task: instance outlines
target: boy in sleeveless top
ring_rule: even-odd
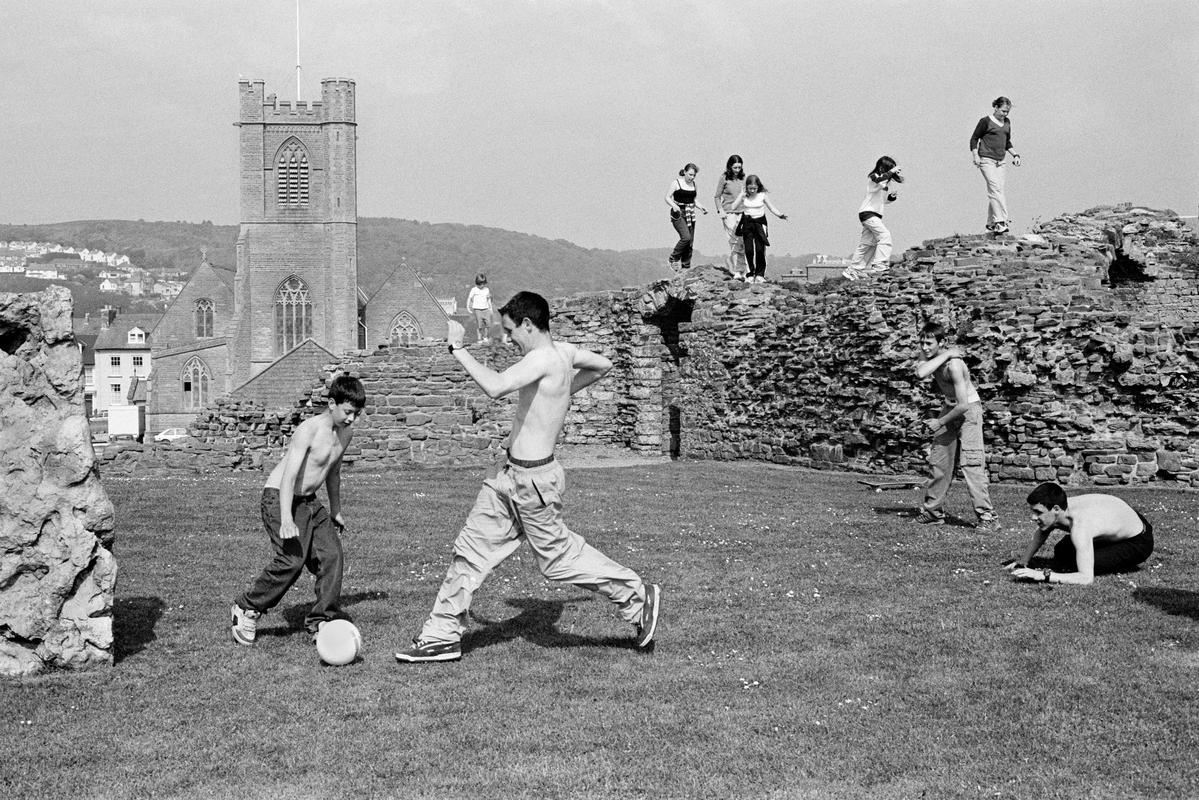
[[[960,467],[978,519],[976,529],[992,530],[998,527],[989,493],[982,427],[982,404],[960,350],[944,347],[945,330],[938,323],[927,323],[922,330],[920,346],[924,361],[916,366],[916,376],[921,379],[931,376],[942,397],[942,405],[939,415],[925,420],[925,427],[933,437],[928,455],[933,476],[926,485],[922,507],[915,521],[925,524],[943,524],[945,519],[944,504],[956,468]]]

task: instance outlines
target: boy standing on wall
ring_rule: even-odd
[[[931,376],[943,398],[940,415],[925,420],[925,426],[933,437],[928,454],[933,476],[926,485],[922,509],[915,519],[918,523],[940,525],[945,521],[944,503],[956,468],[960,466],[978,519],[976,530],[987,531],[998,527],[989,493],[982,427],[982,403],[959,349],[944,347],[945,330],[940,324],[930,322],[921,330],[920,349],[925,360],[916,366],[916,377],[921,379]]]
[[[271,472],[261,496],[261,516],[274,551],[273,559],[254,582],[232,605],[230,635],[237,644],[254,645],[258,618],[278,604],[306,567],[316,576],[316,600],[303,621],[306,631],[314,636],[322,623],[343,616],[339,605],[343,570],[343,554],[340,535],[344,527],[340,498],[340,474],[342,457],[351,439],[351,426],[365,406],[365,390],[359,379],[342,374],[333,380],[328,391],[328,410],[301,423],[293,434],[283,459]],[[328,511],[320,504],[315,491],[324,483],[330,504]]]

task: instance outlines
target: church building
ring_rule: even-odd
[[[266,95],[264,81],[239,81],[240,224],[234,267],[210,264],[206,256],[152,330],[153,366],[147,413],[148,431],[187,425],[203,407],[222,395],[259,399],[271,405],[290,406],[324,366],[347,351],[393,342],[396,326],[406,332],[403,344],[426,338],[444,338],[445,312],[412,269],[402,264],[368,303],[357,282],[357,199],[355,82],[347,79],[326,79],[322,82],[319,102],[280,102],[274,94]]]

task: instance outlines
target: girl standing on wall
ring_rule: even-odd
[[[882,213],[885,205],[896,200],[899,194],[891,188],[891,183],[903,183],[903,178],[895,160],[888,156],[878,158],[875,166],[868,174],[868,189],[859,210],[858,217],[862,225],[861,237],[850,264],[841,274],[848,279],[856,281],[868,273],[884,272],[889,268],[892,245],[891,234],[882,221]]]
[[[741,215],[729,211],[744,188],[745,181],[743,162],[739,155],[734,154],[727,159],[726,170],[722,174],[716,188],[714,203],[718,214],[721,218],[727,234],[730,252],[726,259],[726,265],[736,281],[746,278],[747,270],[741,267],[746,262],[743,238],[736,232]]]
[[[970,146],[974,164],[983,175],[987,189],[988,203],[987,230],[997,234],[1006,233],[1009,229],[1009,219],[1006,206],[1005,189],[1004,160],[1009,151],[1012,156],[1012,164],[1020,166],[1020,155],[1013,150],[1011,138],[1011,124],[1008,118],[1012,105],[1010,99],[1001,95],[993,101],[993,112],[979,120],[970,139]]]
[[[692,259],[696,208],[706,215],[708,210],[696,202],[697,191],[695,181],[699,168],[691,162],[678,172],[680,176],[674,180],[665,199],[671,209],[670,216],[672,224],[679,236],[679,240],[676,244],[669,258],[669,267],[676,272],[690,268]]]
[[[765,282],[765,272],[766,266],[765,249],[769,244],[766,211],[768,210],[781,220],[785,220],[789,217],[777,209],[770,200],[766,189],[757,175],[749,175],[745,180],[745,187],[734,203],[731,212],[742,214],[737,229],[742,237],[748,270],[747,282],[760,284]]]
[[[475,319],[478,341],[485,344],[489,342],[489,331],[492,319],[492,303],[486,275],[481,273],[475,277],[475,285],[468,294],[467,305],[468,309]]]

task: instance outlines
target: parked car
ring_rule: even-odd
[[[171,442],[188,437],[187,429],[180,427],[172,427],[164,430],[153,437],[155,442]]]

